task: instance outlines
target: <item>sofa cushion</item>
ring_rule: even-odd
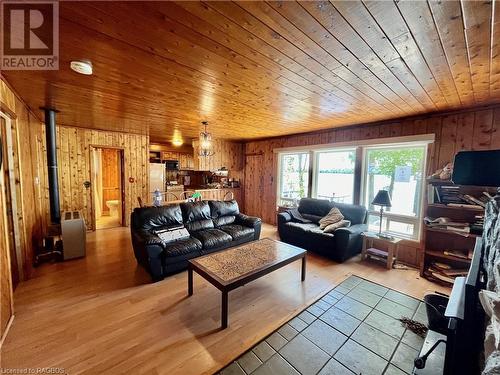
[[[214,224],[212,220],[210,219],[205,219],[201,220],[188,222],[185,225],[189,232],[195,232],[201,230],[214,228]]]
[[[323,217],[327,215],[330,210],[333,206],[333,205],[330,201],[323,199],[306,198],[302,198],[299,203],[298,210],[302,216],[309,219],[309,217]]]
[[[219,247],[232,241],[232,237],[227,233],[219,229],[214,228],[210,229],[206,229],[195,232],[192,233],[192,236],[197,238],[202,244],[204,249],[209,249]]]
[[[344,217],[340,211],[337,207],[333,207],[323,218],[319,220],[319,225],[320,229],[325,229],[328,225],[337,223],[341,221]]]
[[[364,206],[358,205],[338,203],[334,203],[335,207],[337,207],[343,215],[345,219],[351,221],[352,225],[361,224],[365,223],[367,214],[367,210]]]
[[[208,203],[210,207],[211,213],[213,219],[223,216],[234,216],[239,214],[239,208],[237,203],[234,199],[229,201],[209,201]]]
[[[137,229],[141,229],[149,231],[155,229],[165,228],[177,225],[182,225],[183,221],[181,209],[178,204],[156,207],[145,207],[135,208],[132,216],[133,220],[132,226]]]
[[[191,237],[180,240],[163,244],[165,251],[165,257],[174,257],[194,252],[199,252],[202,248],[202,243],[198,239],[193,237]]]
[[[351,224],[352,223],[348,220],[339,220],[341,221],[331,224],[327,225],[323,230],[324,233],[333,233],[338,229],[342,227],[349,227]]]
[[[181,203],[180,206],[182,212],[182,216],[185,223],[207,219],[211,219],[211,213],[209,205],[207,201],[200,201],[196,202],[191,202]]]
[[[252,228],[247,227],[239,225],[225,225],[218,228],[225,232],[229,234],[233,239],[234,240],[238,240],[242,239],[246,237],[252,237],[254,234],[254,229]]]
[[[289,230],[300,233],[305,233],[311,230],[312,229],[316,229],[320,230],[318,225],[314,223],[305,223],[287,222],[285,225]]]
[[[229,215],[227,216],[221,216],[217,218],[213,219],[213,220],[215,227],[220,227],[222,226],[231,224],[235,222],[236,218],[237,217],[233,215]]]

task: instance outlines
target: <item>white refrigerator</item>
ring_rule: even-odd
[[[158,191],[164,192],[166,187],[166,180],[165,182],[166,174],[166,169],[165,164],[161,163],[149,163],[149,186],[150,194],[156,190],[160,190]],[[151,196],[148,198],[151,198],[152,194]]]

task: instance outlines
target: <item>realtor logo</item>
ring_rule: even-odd
[[[0,56],[0,69],[7,70],[59,70],[59,31],[58,2],[54,1],[29,2],[23,1],[2,1],[1,12],[1,28],[2,32]]]

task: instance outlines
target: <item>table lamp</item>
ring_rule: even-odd
[[[379,190],[372,202],[372,205],[375,205],[380,206],[380,224],[378,236],[380,237],[384,237],[381,232],[382,225],[383,211],[384,207],[392,207],[391,198],[388,191],[384,190]]]

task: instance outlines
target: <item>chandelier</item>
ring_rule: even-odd
[[[199,143],[200,147],[199,148],[199,155],[205,157],[213,156],[215,153],[213,149],[212,139],[211,135],[207,130],[208,122],[206,121],[201,121],[204,126],[204,131],[200,132]]]

